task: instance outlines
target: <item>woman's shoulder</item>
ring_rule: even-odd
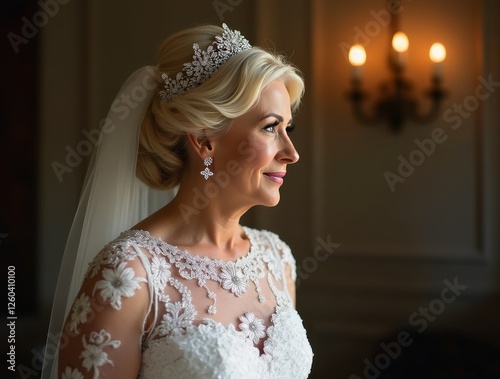
[[[144,254],[144,251],[149,251],[154,250],[155,239],[148,234],[147,232],[138,230],[128,230],[123,232],[103,247],[95,257],[90,264],[87,271],[87,275],[94,276],[105,267],[116,268],[125,263],[129,266],[142,265],[139,262],[135,263],[137,257]]]
[[[145,250],[153,255],[165,251],[165,249],[172,246],[160,238],[153,235],[148,230],[134,229],[129,229],[129,230],[122,232],[117,238],[105,245],[101,252],[104,254],[128,254],[126,253],[136,254],[140,252],[140,250]]]
[[[293,260],[293,255],[292,255],[290,246],[275,232],[264,229],[257,229],[243,226],[245,232],[249,237],[251,241],[260,245],[263,245],[279,253],[284,259],[288,259]]]
[[[245,227],[243,228],[252,242],[258,244],[260,249],[266,251],[270,251],[280,264],[282,268],[288,271],[293,282],[295,281],[297,276],[296,269],[296,261],[288,244],[282,240],[277,233],[267,230],[261,230]]]

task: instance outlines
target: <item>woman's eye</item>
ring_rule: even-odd
[[[291,133],[295,128],[295,123],[294,123],[290,124],[290,125],[286,127],[286,131],[287,133]]]
[[[280,122],[278,120],[276,121],[275,122],[264,127],[263,130],[267,131],[268,132],[274,132],[275,127],[277,127],[278,126]]]

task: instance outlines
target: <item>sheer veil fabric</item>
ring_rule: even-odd
[[[136,177],[136,164],[138,148],[138,133],[142,120],[154,94],[157,90],[156,69],[152,66],[145,66],[134,72],[124,83],[112,104],[106,119],[101,122],[100,141],[91,159],[80,200],[65,248],[54,299],[45,353],[44,367],[42,371],[42,379],[57,378],[57,363],[58,341],[63,349],[65,337],[62,331],[63,324],[81,284],[89,263],[106,244],[114,239],[121,233],[166,204],[175,196],[175,190],[161,191],[151,189]]]

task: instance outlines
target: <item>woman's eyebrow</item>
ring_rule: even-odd
[[[277,118],[281,123],[282,121],[283,123],[284,119],[282,116],[272,112],[268,113],[261,118],[261,120],[263,120],[269,117],[273,117]]]

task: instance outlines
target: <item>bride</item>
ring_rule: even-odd
[[[254,205],[276,206],[288,167],[300,159],[289,136],[294,127],[293,116],[303,93],[303,82],[297,71],[281,57],[253,46],[237,31],[230,30],[225,24],[221,27],[208,25],[187,29],[168,38],[161,47],[157,66],[139,69],[125,83],[110,110],[97,152],[93,159],[67,246],[61,270],[51,324],[51,333],[61,329],[58,356],[44,370],[43,377],[56,378],[307,378],[312,362],[312,352],[301,320],[295,309],[295,262],[289,247],[273,232],[256,230],[239,225],[241,216]]]

